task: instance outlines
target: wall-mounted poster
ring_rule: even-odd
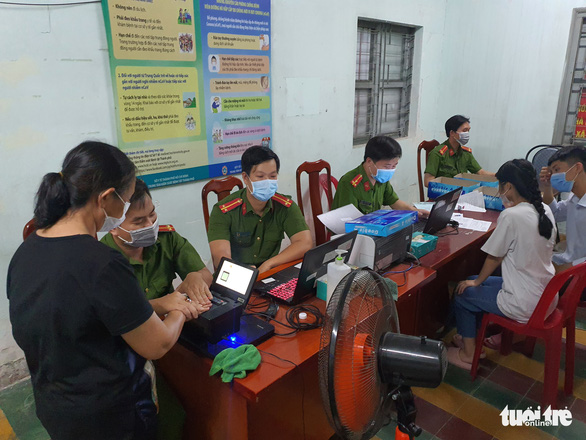
[[[580,99],[578,107],[576,113],[576,123],[574,135],[574,139],[579,139],[583,141],[586,137],[586,89],[582,89],[580,95]]]
[[[253,145],[271,146],[270,55],[270,0],[244,1],[220,0],[102,0],[108,43],[117,123],[118,145],[137,165],[141,178],[152,188],[242,172],[239,157],[245,149]]]

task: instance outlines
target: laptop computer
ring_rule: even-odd
[[[315,293],[315,287],[317,279],[326,273],[328,263],[334,260],[337,255],[335,251],[340,248],[347,251],[344,255],[344,262],[348,260],[357,235],[357,231],[352,231],[314,248],[305,253],[302,263],[289,267],[255,283],[254,289],[261,294],[270,296],[282,302],[292,305],[297,304],[310,295]]]
[[[212,305],[210,309],[200,314],[197,319],[186,322],[182,332],[182,337],[193,338],[199,338],[203,336],[210,342],[214,343],[220,340],[225,336],[238,331],[240,327],[240,318],[249,300],[253,287],[258,275],[258,269],[224,257],[222,258],[214,275],[210,290],[213,297],[211,301]]]
[[[414,232],[421,232],[432,235],[445,228],[450,220],[456,208],[458,200],[463,188],[460,187],[437,198],[430,212],[428,219],[422,219],[414,224]]]

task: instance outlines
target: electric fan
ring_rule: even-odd
[[[371,439],[390,418],[393,402],[396,408],[398,424],[396,438],[412,439],[422,431],[415,423],[416,410],[410,386],[436,387],[441,383],[447,368],[447,352],[442,342],[400,334],[397,311],[389,288],[381,276],[371,270],[358,270],[346,275],[336,288],[327,306],[324,324],[322,328],[318,361],[320,389],[323,404],[330,423],[340,438],[351,440]]]

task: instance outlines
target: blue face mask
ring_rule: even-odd
[[[275,180],[265,179],[266,180],[251,181],[252,185],[252,196],[258,200],[264,202],[268,201],[272,197],[274,196],[277,190],[278,186],[278,181],[276,178]]]
[[[385,183],[389,181],[395,173],[395,169],[378,169],[377,167],[377,173],[374,177],[377,182],[381,183]]]
[[[557,173],[551,175],[551,183],[552,187],[558,191],[563,192],[570,192],[573,188],[575,177],[574,180],[568,181],[566,177],[567,174],[575,165],[571,167],[565,172]]]

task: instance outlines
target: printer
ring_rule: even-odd
[[[413,231],[413,225],[411,224],[400,229],[385,237],[360,234],[357,235],[351,254],[348,260],[348,264],[360,267],[368,267],[373,270],[378,271],[382,270],[394,263],[403,260],[410,250]]]

